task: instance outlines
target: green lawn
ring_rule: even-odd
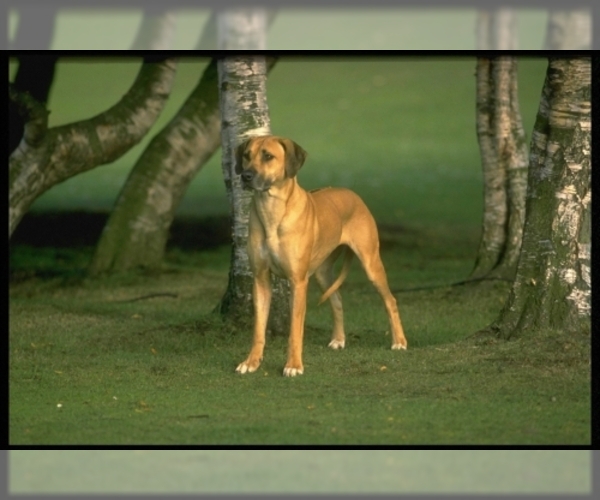
[[[273,131],[294,138],[310,153],[299,179],[306,188],[340,184],[355,189],[368,203],[381,226],[382,257],[398,301],[409,344],[407,352],[391,351],[384,308],[356,261],[343,288],[348,344],[340,353],[326,348],[332,327],[328,306],[316,307],[318,290],[310,288],[304,356],[305,374],[292,380],[282,377],[287,338],[268,338],[264,362],[258,373],[242,376],[233,371],[249,350],[250,333],[222,323],[210,314],[226,288],[229,259],[228,246],[203,251],[171,245],[162,273],[137,273],[91,280],[84,276],[92,246],[63,248],[35,247],[13,241],[10,259],[10,444],[202,445],[207,444],[382,444],[386,445],[527,444],[590,444],[590,365],[589,332],[576,336],[546,330],[507,343],[468,337],[495,319],[509,291],[507,282],[485,282],[455,287],[443,286],[466,278],[472,268],[480,232],[482,186],[474,119],[474,60],[397,58],[349,60],[284,58],[275,68],[267,84]],[[52,125],[88,117],[110,106],[128,89],[139,67],[137,62],[101,63],[61,62],[50,104]],[[113,164],[100,167],[52,188],[34,204],[34,212],[77,209],[109,211],[129,169],[146,142]],[[179,214],[199,218],[228,212],[217,155],[190,186]],[[521,107],[526,130],[532,130],[546,65],[542,59],[520,62]],[[157,127],[166,122],[196,82],[206,61],[182,62],[173,96]],[[413,292],[404,288],[440,286]],[[163,295],[131,301],[155,293]]]

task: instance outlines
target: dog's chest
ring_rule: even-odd
[[[287,262],[287,253],[285,247],[282,243],[281,239],[277,234],[269,235],[267,234],[262,243],[261,254],[262,259],[268,262],[270,270],[279,276],[286,276]]]

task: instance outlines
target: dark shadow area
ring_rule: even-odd
[[[36,247],[71,248],[82,247],[95,247],[108,218],[109,213],[80,211],[68,212],[30,212],[25,215],[10,240],[10,246],[25,245]],[[181,217],[176,218],[171,226],[167,248],[178,248],[186,250],[207,250],[231,243],[231,224],[229,215],[218,215],[203,218]],[[382,247],[396,246],[396,236],[410,232],[408,228],[399,224],[378,224]]]
[[[108,218],[109,213],[77,211],[79,212],[57,212],[29,213],[25,215],[10,240],[10,246],[19,245],[26,245],[36,247],[52,247],[56,248],[91,247],[96,245]],[[171,227],[170,236],[167,246],[169,248],[175,247],[192,250],[203,250],[215,248],[231,243],[231,229],[229,216],[224,215],[203,218],[181,217],[175,219]]]

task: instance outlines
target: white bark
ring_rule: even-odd
[[[159,10],[149,7],[144,10],[144,15],[139,29],[136,38],[132,44],[131,50],[167,50],[172,48],[175,36],[176,28],[176,13],[172,11]]]
[[[219,88],[227,90],[220,92],[221,119],[223,124],[221,129],[222,159],[223,174],[232,210],[232,218],[234,241],[233,250],[234,254],[232,265],[236,267],[235,274],[252,276],[249,265],[246,244],[248,232],[249,205],[252,193],[242,188],[241,179],[234,171],[235,148],[246,139],[253,136],[270,134],[270,124],[266,99],[266,79],[267,69],[264,57],[233,57],[218,60]],[[252,114],[252,118],[247,117],[252,107],[260,111]]]
[[[194,48],[196,50],[215,50],[219,48],[217,40],[217,28],[218,20],[223,11],[216,9],[211,12],[211,15],[204,27],[200,37]],[[265,9],[266,15],[266,29],[268,29],[272,24],[277,14],[277,9]],[[224,32],[221,36],[225,37]],[[266,45],[266,41],[265,39],[264,45]]]
[[[266,93],[267,64],[264,57],[238,55],[219,60],[218,66],[220,102],[222,121],[221,131],[223,156],[222,163],[223,173],[232,209],[232,256],[228,288],[218,308],[222,314],[231,319],[246,322],[253,317],[252,300],[252,278],[247,251],[249,210],[252,193],[242,188],[240,177],[234,173],[235,150],[240,143],[253,136],[270,134],[270,124]],[[289,326],[289,285],[286,279],[273,276],[272,281],[272,296],[267,330],[274,334],[287,333]]]
[[[262,8],[253,8],[251,9],[236,9],[220,11],[217,15],[217,44],[219,49],[228,50],[266,50],[266,37],[268,21],[268,17],[266,9]]]
[[[266,99],[266,78],[267,70],[265,57],[235,56],[218,60],[219,94],[221,121],[222,169],[231,209],[232,221],[232,253],[228,288],[219,307],[222,314],[233,318],[252,317],[252,278],[247,251],[249,208],[252,192],[243,189],[239,175],[235,174],[235,148],[248,137],[256,135],[266,135],[270,133],[269,115]]]
[[[504,8],[493,10],[486,10],[482,9],[478,11],[476,22],[476,46],[478,50],[516,50],[518,47],[518,36],[516,12],[512,9]]]
[[[584,57],[570,58],[551,58],[548,69],[532,138],[523,242],[516,278],[505,306],[496,323],[491,327],[507,338],[516,333],[547,328],[578,332],[588,330],[591,310],[590,250],[591,238],[591,59]]]
[[[587,50],[591,49],[592,33],[592,18],[590,9],[584,8],[575,10],[551,10],[549,13],[546,38],[544,50]]]

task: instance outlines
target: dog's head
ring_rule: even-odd
[[[249,139],[240,144],[236,149],[235,158],[235,173],[242,176],[242,182],[245,189],[253,189],[259,191],[268,191],[271,186],[280,184],[287,179],[294,177],[303,164],[307,155],[306,151],[297,144],[289,139],[273,136],[257,136]]]

